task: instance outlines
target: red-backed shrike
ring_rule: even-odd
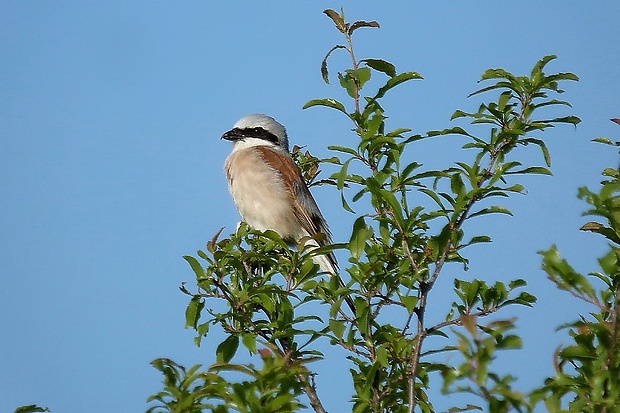
[[[295,246],[304,237],[313,237],[320,233],[325,235],[315,239],[308,239],[305,244],[317,247],[331,243],[331,236],[328,226],[306,184],[298,167],[289,154],[288,138],[284,126],[271,117],[261,114],[253,114],[242,118],[227,132],[222,135],[222,139],[234,142],[232,151],[225,162],[225,169],[229,190],[242,219],[251,227],[259,231],[273,230],[289,243]],[[324,254],[312,257],[322,270],[332,275],[338,275],[338,266],[334,254]]]

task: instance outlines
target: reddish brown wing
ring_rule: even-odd
[[[282,180],[292,194],[291,199],[297,217],[303,228],[312,236],[321,233],[325,234],[325,240],[318,240],[321,246],[331,242],[330,233],[325,221],[316,203],[302,177],[300,170],[289,155],[281,151],[265,146],[256,148],[260,155],[271,168],[281,176]]]

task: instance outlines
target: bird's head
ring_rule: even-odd
[[[251,114],[240,119],[235,124],[231,130],[223,134],[221,138],[235,143],[235,147],[239,146],[246,147],[264,145],[271,145],[276,146],[288,153],[289,149],[288,143],[288,139],[285,127],[273,118],[263,114]]]

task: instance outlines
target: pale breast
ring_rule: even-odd
[[[272,230],[278,233],[283,238],[295,241],[305,235],[299,224],[292,206],[291,195],[278,172],[266,163],[257,149],[252,147],[233,151],[225,163],[225,169],[228,180],[229,189],[238,210],[243,220],[252,227],[260,231]]]

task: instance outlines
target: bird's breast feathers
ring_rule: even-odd
[[[261,231],[274,230],[284,238],[296,241],[300,238],[311,234],[300,226],[296,209],[295,188],[301,184],[305,186],[298,169],[288,154],[279,149],[268,146],[253,146],[233,151],[227,159],[225,165],[225,169],[231,194],[243,220],[252,227]]]

